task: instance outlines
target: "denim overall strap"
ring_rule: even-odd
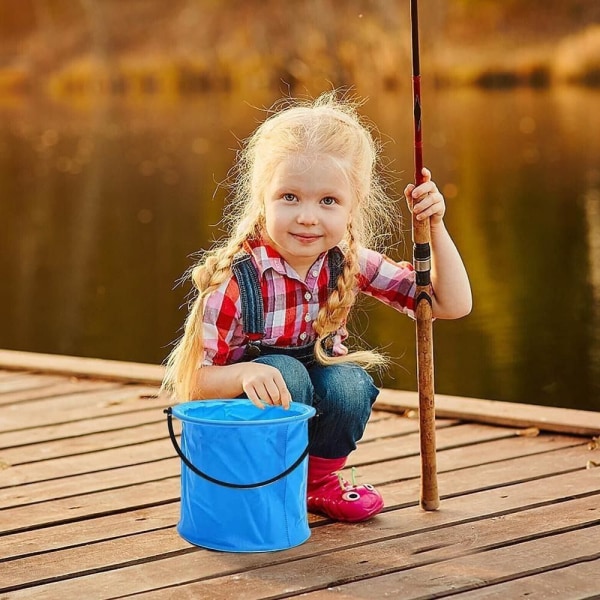
[[[240,252],[234,258],[232,265],[232,269],[238,283],[240,294],[242,317],[242,322],[244,333],[253,341],[261,339],[264,335],[265,326],[264,315],[264,307],[261,288],[257,271],[252,262],[250,254],[246,252]]]
[[[338,279],[343,270],[344,262],[344,256],[340,249],[334,246],[328,253],[327,257],[330,274],[328,284],[329,291],[336,290]]]
[[[243,251],[235,256],[232,265],[232,269],[239,286],[242,315],[241,314],[243,331],[250,341],[246,348],[244,360],[251,360],[261,355],[272,354],[283,354],[291,356],[299,360],[308,366],[314,364],[314,343],[293,347],[278,347],[262,345],[260,341],[264,336],[265,326],[263,297],[257,271],[248,253]],[[327,288],[331,292],[336,288],[338,279],[343,269],[344,256],[338,248],[330,250],[327,257],[330,274]]]

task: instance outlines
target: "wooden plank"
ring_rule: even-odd
[[[5,533],[21,531],[118,512],[138,509],[159,504],[178,501],[180,492],[179,476],[145,482],[137,485],[103,489],[95,492],[54,499],[50,501],[12,507],[4,510]],[[389,510],[401,505],[408,506],[416,504],[418,495],[412,487],[417,485],[415,479],[411,482],[397,481],[379,488]],[[566,493],[576,489],[579,481],[587,482],[592,471],[584,471],[559,475],[555,480],[564,483]],[[544,491],[535,489],[529,492],[531,484],[535,488],[542,487],[539,479],[521,484],[523,490],[516,495],[517,500],[521,493],[531,493],[534,502],[538,502]],[[499,487],[489,491],[499,495],[506,495],[504,502],[511,507],[513,488]],[[473,502],[475,494],[469,497],[469,502]],[[600,478],[599,468],[596,478]],[[545,485],[549,479],[544,479]],[[481,474],[476,475],[481,479]],[[456,478],[455,474],[450,475]]]
[[[167,436],[166,419],[162,410],[163,405],[162,401],[158,410],[140,410],[136,412],[48,426],[40,426],[26,430],[0,432],[0,459],[11,465],[15,465],[102,449],[122,446],[124,438],[123,431],[126,427],[131,429],[126,438],[128,445]],[[386,418],[370,423],[360,444],[385,438],[414,433],[418,431],[418,422],[394,414],[391,418]],[[452,420],[438,420],[435,425],[439,429],[455,425],[459,422]],[[179,424],[175,421],[176,431]]]
[[[419,424],[417,420],[403,416],[391,413],[379,412],[373,412],[374,417],[384,416],[377,418],[373,418],[369,420],[367,428],[359,444],[387,437],[395,437],[412,433],[418,432],[419,428]],[[454,426],[459,424],[459,421],[447,419],[436,419],[436,429],[440,429]],[[386,415],[395,417],[392,419],[387,418]]]
[[[600,412],[559,408],[508,402],[504,402],[436,394],[436,415],[442,418],[457,419],[515,427],[537,427],[543,430],[590,436],[600,434]],[[164,368],[159,365],[23,352],[4,350],[0,350],[0,368],[33,371],[65,375],[160,385],[164,374]],[[418,410],[418,398],[415,392],[386,389],[382,389],[375,405],[375,409],[396,412],[413,411]]]
[[[499,461],[487,462],[480,459],[479,455],[473,456],[460,452],[461,449],[450,450],[439,455],[438,468],[440,494],[443,499],[458,494],[465,494],[513,483],[523,482],[555,474],[585,469],[587,460],[586,449],[580,446],[559,448],[548,446],[546,452],[538,452],[537,444],[511,444],[506,439],[486,444],[490,451],[497,451]],[[420,475],[420,457],[409,457],[377,465],[370,465],[359,470],[357,480],[371,483],[384,490],[386,502],[390,505],[401,505],[415,502],[419,495]],[[393,482],[398,482],[393,486],[387,486]]]
[[[0,559],[4,560],[27,557],[85,546],[117,538],[126,538],[139,534],[167,528],[173,529],[179,518],[180,508],[179,501],[168,504],[160,504],[137,510],[125,511],[98,517],[85,518],[77,522],[46,527],[38,534],[30,530],[19,533],[0,535]]]
[[[548,519],[548,522],[555,522],[557,518],[557,512],[553,507],[552,519]],[[41,533],[43,535],[47,535],[48,529],[44,529]],[[484,504],[489,507],[490,503],[487,499]],[[596,505],[597,501],[594,497],[594,505]],[[356,538],[353,533],[353,540],[356,541]],[[562,489],[563,487],[562,485],[558,486]],[[539,488],[539,484],[536,483],[536,484]]]
[[[39,468],[47,472],[53,465],[47,461],[81,455],[87,455],[94,452],[126,447],[144,443],[166,439],[168,435],[166,422],[163,417],[160,422],[140,423],[133,423],[126,429],[122,428],[79,436],[44,442],[0,450],[0,458],[3,462],[12,466],[18,466],[35,463],[42,463]],[[0,479],[0,488],[3,483]],[[140,415],[134,415],[139,419]],[[120,421],[114,421],[115,425]],[[151,415],[157,417],[162,415]]]
[[[597,498],[585,498],[580,500],[570,501],[569,507],[562,507],[562,514],[574,515],[569,521],[571,528],[579,518],[584,518],[586,523],[588,518],[598,518],[593,513],[592,509],[597,501]],[[79,555],[91,549],[93,554],[98,554],[97,546],[96,549],[92,548],[66,549],[65,553],[61,554],[53,554],[48,560],[56,562],[60,560],[60,556],[66,555],[65,564],[75,565],[79,568],[77,556],[70,556],[75,553]],[[552,507],[543,507],[544,513],[550,515],[551,518],[545,517],[546,523],[550,526],[552,522],[557,522],[557,513],[560,514],[553,505]],[[379,539],[378,537],[373,538],[370,532],[364,532],[360,531],[358,539],[353,537],[354,542],[361,541],[371,541]],[[124,549],[118,553],[119,560],[123,560],[127,562],[134,559],[134,557],[126,554]],[[151,549],[151,553],[147,556],[154,556],[160,545],[154,544],[154,548],[144,542],[144,546]],[[389,524],[385,524],[381,532],[375,534],[383,533],[385,536],[390,530]],[[103,549],[99,554],[107,554],[106,549],[108,545],[101,545]],[[136,540],[129,540],[128,544],[136,545]],[[113,561],[114,557],[112,555],[107,559]],[[144,555],[136,554],[137,559]],[[309,550],[315,551],[314,547]],[[161,547],[160,551],[162,554],[163,550]],[[114,543],[111,547],[115,548]],[[139,549],[134,551],[138,553]],[[163,532],[159,535],[163,536]]]
[[[459,557],[413,568],[399,568],[397,572],[352,583],[338,585],[303,596],[306,600],[321,598],[364,598],[369,593],[375,598],[387,597],[407,600],[442,597],[469,590],[481,591],[483,587],[510,579],[514,580],[534,573],[600,558],[597,542],[600,537],[600,525],[583,529],[492,549],[468,554],[469,549]],[[177,598],[192,598],[180,588],[177,594]],[[274,586],[262,580],[263,588],[270,593]],[[139,600],[149,600],[153,595],[141,595]],[[252,572],[248,576],[260,579],[260,573]],[[248,600],[253,597],[245,593],[241,598]],[[217,600],[227,596],[212,596]],[[211,580],[210,584],[216,584],[218,580]],[[357,577],[347,574],[348,579]],[[325,569],[327,565],[324,560],[322,564]],[[208,591],[206,585],[201,589]]]
[[[92,473],[171,458],[177,456],[165,431],[161,432],[153,426],[137,428],[142,433],[149,429],[155,433],[146,441],[140,440],[136,443],[121,443],[115,446],[89,453],[69,452],[66,456],[45,461],[30,462],[23,458],[20,463],[3,471],[0,487],[9,487],[38,482],[46,482],[54,479]],[[418,454],[418,434],[414,433],[396,438],[383,438],[360,445],[352,455],[349,466],[356,466]],[[451,448],[514,436],[512,430],[465,424],[455,427],[439,430],[438,447],[440,452],[447,448]],[[19,498],[23,499],[24,490],[18,490]],[[4,461],[5,453],[1,453]],[[72,440],[73,445],[78,440]]]
[[[21,452],[24,446],[35,458],[44,451],[47,458],[65,455],[59,447],[69,440],[110,432],[120,432],[123,436],[125,430],[154,423],[162,423],[166,432],[166,420],[161,407],[146,409],[142,407],[140,409],[106,416],[100,416],[87,420],[80,420],[64,423],[45,425],[14,431],[0,432],[0,455],[6,456],[6,450],[10,450],[16,453]],[[43,450],[33,450],[38,447]],[[19,460],[13,463],[18,464]]]
[[[133,486],[137,484],[167,479],[176,478],[179,474],[179,461],[176,456],[167,460],[154,461],[146,464],[111,468],[99,472],[93,471],[66,478],[56,477],[43,480],[33,483],[27,483],[23,485],[8,486],[9,481],[3,483],[0,498],[0,511],[8,508],[41,503],[85,494],[98,492],[124,486]]]
[[[4,404],[3,395],[14,392],[25,392],[42,388],[61,382],[64,378],[56,375],[38,374],[24,373],[17,377],[0,379],[0,403]]]
[[[179,476],[130,486],[109,489],[82,495],[75,495],[50,501],[8,508],[3,511],[3,535],[32,530],[56,524],[75,523],[83,519],[107,515],[112,513],[137,510],[157,505],[178,501],[180,496],[180,487]]]
[[[180,470],[180,463],[174,455],[171,459],[155,461],[149,463],[113,468],[100,472],[90,472],[67,478],[47,479],[36,483],[6,488],[0,498],[0,505],[3,509],[97,492],[110,489],[178,477]],[[503,462],[494,464],[495,469],[487,469],[484,473],[468,477],[461,471],[460,487],[443,488],[444,495],[462,493],[467,482],[471,485],[470,492],[515,481],[517,475],[521,481],[559,472],[565,472],[584,468],[583,448],[572,448],[560,453],[549,453],[530,460],[525,464]],[[388,504],[401,504],[407,501],[406,489],[415,489],[413,484],[409,488],[403,487],[401,498],[392,496],[390,490],[380,487]],[[412,472],[405,468],[400,471],[403,481],[410,476],[414,479],[419,476],[419,465],[414,461]],[[370,469],[361,470],[357,480],[375,481]],[[389,472],[384,481],[377,481],[377,486],[398,479],[396,472]],[[448,466],[448,472],[456,467],[451,459]],[[414,502],[416,493],[408,498],[409,503]],[[469,474],[476,468],[471,466]]]
[[[515,459],[505,466],[501,465],[496,469],[489,473],[485,471],[485,465],[473,467],[458,474],[453,471],[442,473],[439,478],[441,483],[440,494],[445,507],[448,500],[457,496],[465,497],[465,502],[471,502],[473,494],[482,493],[489,490],[497,490],[498,493],[502,493],[506,485],[523,485],[531,483],[543,486],[547,477],[558,476],[565,474],[583,472],[584,468],[578,456],[571,456],[563,471],[554,472],[551,465],[542,465],[535,469],[530,476],[520,468],[529,463],[520,463],[519,459]],[[396,483],[378,484],[378,488],[382,494],[388,508],[410,506],[416,506],[419,495],[420,480],[414,478]],[[457,475],[466,479],[464,483],[456,484]],[[511,479],[510,467],[520,470],[513,474]]]
[[[359,466],[358,481],[376,482],[386,501],[386,511],[370,522],[354,525],[332,523],[316,514],[308,516],[314,536],[303,546],[281,553],[243,555],[211,552],[188,545],[174,531],[179,511],[179,462],[168,439],[162,409],[171,403],[165,398],[156,398],[158,387],[99,382],[117,389],[82,392],[97,381],[59,378],[52,384],[43,376],[22,374],[2,380],[17,382],[25,375],[34,378],[21,391],[5,392],[13,400],[0,407],[0,441],[0,455],[20,464],[0,471],[0,515],[0,594],[3,598],[110,597],[128,595],[151,598],[256,598],[330,595],[335,587],[338,597],[397,596],[396,588],[406,575],[417,592],[429,597],[463,594],[517,590],[520,580],[575,568],[600,557],[600,552],[579,555],[593,547],[587,535],[599,533],[600,469],[584,468],[597,458],[584,438],[544,434],[532,438],[527,431],[464,422],[460,417],[438,419],[438,467],[442,506],[435,514],[418,509],[420,478],[417,422],[396,407],[393,412],[375,410],[364,437],[348,466]],[[441,588],[428,592],[419,582],[435,580],[432,569],[441,565]],[[546,551],[548,539],[557,539],[562,546],[552,557]],[[502,549],[507,551],[484,577],[479,575]],[[542,557],[531,558],[523,548],[532,542],[538,545],[527,550]],[[509,549],[519,558],[510,571]],[[575,542],[583,542],[576,552],[567,553]],[[44,394],[53,387],[58,396]],[[129,392],[145,388],[137,397]]]
[[[452,419],[456,418],[473,422],[480,422],[515,427],[536,427],[542,430],[589,436],[600,434],[600,412],[579,410],[497,401],[467,398],[438,394],[436,398],[436,416]],[[418,410],[418,395],[414,392],[385,389],[380,393],[375,406],[380,410],[400,411],[411,410]]]
[[[0,407],[0,430],[9,431],[49,425],[65,423],[71,421],[92,419],[98,417],[151,407],[162,408],[168,405],[165,398],[156,396],[157,389],[152,387],[131,385],[98,392],[75,394],[50,399],[45,399],[29,402],[24,405],[19,404]]]
[[[88,473],[101,477],[97,473],[127,466],[136,466],[146,463],[176,457],[175,451],[172,446],[169,437],[164,435],[161,439],[103,450],[87,454],[68,456],[51,460],[24,464],[8,468],[2,472],[2,478],[1,487],[21,486],[30,485],[35,482],[48,482],[56,479],[65,478],[71,479],[75,476]]]
[[[439,453],[438,467],[441,471],[462,470],[478,465],[484,466],[492,473],[496,467],[503,468],[501,463],[509,459],[533,455],[533,461],[542,461],[546,459],[547,452],[554,449],[573,448],[579,457],[581,468],[585,468],[587,460],[591,457],[586,443],[575,437],[558,437],[543,436],[534,438],[520,437],[506,438],[478,444],[477,446],[463,446],[453,447]],[[562,454],[565,450],[551,454],[559,462],[558,454]]]
[[[5,494],[4,502],[38,502],[43,498],[68,496],[84,490],[93,491],[106,488],[109,484],[125,485],[131,469],[127,470],[130,464],[136,472],[135,481],[152,480],[158,477],[177,476],[179,469],[178,461],[172,462],[170,467],[158,463],[175,457],[175,453],[163,429],[161,423],[133,429],[127,439],[127,447],[123,449],[123,441],[111,434],[105,439],[112,440],[112,449],[105,443],[97,443],[105,449],[93,455],[76,451],[77,445],[63,457],[55,460],[27,463],[5,470],[0,484],[8,488],[24,483],[28,484]],[[574,443],[582,445],[578,438],[562,438],[556,445],[552,438],[539,444],[529,443],[530,438],[519,438],[503,444],[480,444],[475,452],[466,448],[456,447],[456,438],[450,439],[447,452],[441,449],[439,455],[439,471],[463,469],[479,462],[494,462],[531,451],[523,448],[528,445],[537,452]],[[373,456],[412,456],[412,460],[381,462],[359,469],[357,481],[368,480],[378,485],[386,481],[418,477],[419,463],[412,442],[404,446],[399,442],[395,448],[386,440],[365,444],[377,448],[371,451]],[[83,442],[83,451],[93,449],[85,446],[90,438],[83,437],[74,439],[74,443]],[[582,447],[581,467],[586,466],[586,449]],[[8,454],[3,452],[0,456],[4,461]],[[147,441],[133,445],[132,441],[142,442],[147,437]],[[469,426],[461,426],[459,430],[463,431]],[[361,447],[356,454],[360,460]]]
[[[7,470],[3,473],[2,483],[6,488],[3,498],[4,507],[29,503],[38,503],[43,500],[64,498],[126,485],[135,482],[143,483],[178,476],[180,468],[168,439],[162,439],[126,448],[108,449],[91,456],[87,455],[68,456],[61,460],[40,462]],[[483,462],[486,466],[485,477],[480,478],[480,486],[491,486],[493,481],[491,474],[495,472],[506,473],[499,461],[533,452],[538,454],[527,467],[522,477],[527,478],[529,473],[537,473],[537,465],[545,473],[544,460],[552,461],[549,467],[558,470],[584,468],[589,457],[587,447],[579,441],[571,454],[565,455],[565,459],[573,462],[566,466],[561,463],[561,455],[552,454],[549,459],[539,455],[541,451],[568,446],[579,438],[561,438],[558,442],[550,438],[545,443],[529,437],[484,444],[484,451],[479,445],[476,452],[468,452],[462,448],[454,448],[439,454],[439,471],[465,470]],[[391,481],[419,478],[419,458],[413,454],[407,458],[385,463],[379,463],[361,467],[357,475],[357,481],[369,481],[377,485]],[[404,494],[401,498],[391,497],[388,490],[386,500],[395,503],[407,501]],[[444,496],[450,493],[442,482],[440,488]],[[489,465],[485,459],[486,455],[493,457]],[[401,489],[414,489],[412,485]],[[49,479],[48,472],[52,473],[53,478]],[[415,491],[410,501],[417,496]],[[27,483],[16,488],[19,483]],[[69,475],[67,479],[60,478]]]
[[[0,369],[0,379],[12,378],[16,377],[20,377],[23,373],[27,373],[27,371],[23,371],[5,370]]]
[[[68,577],[75,573],[80,577],[88,573],[92,573],[112,567],[124,565],[158,555],[166,556],[190,550],[190,545],[175,533],[172,527],[139,534],[134,537],[121,537],[80,548],[76,548],[4,562],[2,566],[2,577],[0,585],[0,593],[12,589],[42,584],[47,581]]]
[[[568,448],[561,451],[547,452],[542,455],[523,457],[496,463],[492,469],[485,465],[460,470],[460,477],[451,471],[440,474],[440,480],[447,497],[461,496],[484,489],[488,490],[540,479],[560,473],[566,473],[583,470],[582,448]],[[173,464],[159,463],[151,466],[150,472],[131,467],[114,470],[102,479],[93,474],[73,478],[72,489],[79,490],[80,495],[101,491],[103,487],[124,487],[128,481],[130,486],[138,482],[144,482],[144,476],[157,478],[166,477],[179,470]],[[394,506],[409,506],[415,504],[418,490],[418,479],[400,484],[379,486],[387,502],[388,509]],[[39,502],[47,498],[54,500],[59,498],[50,489],[42,488],[37,494],[28,489],[28,494]],[[0,536],[0,557],[4,544],[20,546],[18,537],[11,540]],[[33,507],[32,518],[45,506]],[[79,539],[88,543],[95,540],[85,537]],[[106,536],[110,528],[102,529],[102,535]],[[117,516],[114,521],[122,525],[121,517]],[[71,531],[67,543],[72,543]],[[8,506],[8,498],[3,503]],[[22,498],[25,503],[29,498]]]
[[[78,424],[97,424],[98,419],[60,426],[40,428],[31,437],[37,442],[23,443],[22,433],[12,432],[14,444],[6,443],[7,434],[0,434],[0,460],[12,466],[86,453],[166,438],[168,434],[165,416],[162,411],[156,410],[137,413],[127,413],[116,418],[111,417],[103,418],[104,428],[97,432],[90,432],[84,435],[73,432]],[[396,419],[381,421],[367,428],[367,432],[359,444],[365,443],[396,435],[415,433],[415,424],[400,417]],[[436,424],[439,428],[452,426],[456,421],[443,420]],[[50,439],[44,441],[44,431],[52,434]],[[106,429],[107,424],[112,424],[113,429]],[[174,428],[178,432],[178,426],[175,422]],[[62,431],[63,435],[59,435],[58,431]],[[127,434],[123,433],[127,427]]]
[[[375,462],[379,462],[413,454],[419,454],[419,434],[415,433],[395,438],[386,438],[360,445],[349,457],[348,466],[355,466]],[[468,446],[492,440],[515,437],[518,433],[513,429],[493,427],[480,424],[464,424],[437,430],[437,448],[440,452],[453,447]]]
[[[471,591],[452,595],[453,600],[502,600],[518,598],[524,598],[536,600],[580,600],[584,598],[591,600],[600,598],[600,584],[598,577],[600,570],[600,559],[595,559],[523,577],[506,582],[491,585]]]
[[[4,508],[53,500],[120,487],[175,477],[180,474],[180,464],[174,452],[171,458],[162,459],[132,466],[122,466],[74,475],[65,478],[43,479],[37,482],[29,481],[31,476],[20,474],[27,481],[26,485],[16,486],[6,486],[0,498],[0,508]],[[471,490],[505,484],[519,472],[521,480],[585,467],[585,450],[581,447],[564,450],[560,453],[555,452],[529,459],[526,465],[510,464],[494,462],[487,470],[484,479],[481,474],[476,476],[476,483],[470,482]],[[371,468],[359,471],[357,478],[359,482],[364,479],[379,485],[400,479],[417,478],[419,474],[419,463],[413,460],[408,468],[405,464],[397,470],[387,469],[384,476],[373,476],[377,471]],[[453,480],[464,482],[468,468],[451,457],[445,461],[447,468],[443,465],[440,472],[460,469]],[[496,454],[502,449],[492,446],[489,451]],[[400,499],[394,497],[394,504],[399,503]],[[444,488],[444,495],[450,494],[449,490]],[[468,464],[472,468],[472,458]],[[60,469],[52,469],[58,474]]]
[[[463,495],[471,492],[542,478],[553,474],[581,470],[586,460],[586,448],[581,444],[575,447],[560,446],[559,440],[551,440],[541,449],[546,451],[525,456],[526,452],[535,452],[534,447],[539,440],[526,438],[518,440],[516,454],[514,445],[508,445],[506,440],[490,442],[491,450],[498,458],[498,462],[464,468],[462,462],[454,467],[459,470],[460,478],[452,470],[455,460],[448,460],[448,471],[440,474],[440,487],[447,497]],[[74,526],[57,526],[44,529],[44,537],[35,540],[48,540],[50,550],[66,545],[90,543],[114,534],[124,535],[129,532],[128,523],[135,521],[134,516],[124,524],[122,513],[79,522]],[[414,506],[419,492],[419,464],[416,460],[412,472],[404,468],[398,469],[405,479],[410,476],[414,479],[392,486],[380,487],[389,506]],[[0,556],[9,555],[13,548],[33,547],[30,533],[0,536]],[[70,479],[71,495],[100,491],[98,476],[81,476]],[[131,467],[111,471],[111,485],[125,487],[131,474],[127,472]],[[134,471],[141,483],[143,473],[150,482],[156,479],[159,474],[154,465],[150,464]],[[41,504],[30,507],[30,517],[33,523],[38,515],[44,514],[52,507]],[[398,480],[396,471],[392,471],[382,482]],[[31,488],[27,492],[31,500],[41,500]],[[162,506],[145,509],[145,514],[151,515]],[[366,475],[373,482],[372,472],[377,466],[371,465]],[[178,480],[174,479],[171,490],[175,494],[178,489]],[[155,528],[155,521],[148,515],[148,528]],[[179,474],[179,466],[172,465],[174,477]],[[178,512],[178,503],[177,510],[168,505],[169,514]],[[5,513],[9,519],[11,513]],[[97,521],[103,524],[96,526]]]
[[[159,589],[160,596],[147,595],[143,598],[169,598],[167,586],[179,586],[171,591],[179,598],[251,598],[285,597],[316,589],[323,589],[362,577],[370,578],[364,585],[371,585],[372,597],[382,597],[379,580],[385,581],[388,573],[404,575],[423,566],[444,564],[458,556],[462,558],[490,551],[499,546],[515,548],[533,542],[546,548],[546,537],[569,542],[560,545],[570,558],[599,551],[593,543],[600,530],[598,514],[593,509],[597,506],[598,495],[576,499],[567,499],[561,504],[563,517],[557,517],[557,505],[545,505],[512,513],[503,513],[503,519],[483,515],[501,507],[501,498],[492,499],[496,505],[485,502],[467,511],[464,502],[455,501],[451,511],[424,514],[406,509],[386,513],[370,522],[351,526],[337,523],[314,529],[312,538],[303,545],[282,553],[245,555],[209,552],[201,549],[156,560],[160,553],[147,557],[151,561],[133,565],[126,559],[123,567],[47,584],[35,587],[35,598],[69,597],[76,588],[89,597],[104,598],[117,588],[121,596]],[[90,551],[100,561],[115,560],[109,553],[91,547]],[[63,570],[70,563],[79,559],[67,554],[62,562]],[[584,542],[574,551],[571,539],[576,537]],[[94,561],[88,556],[83,561],[84,567]],[[20,592],[16,591],[7,598],[21,598]],[[144,542],[144,548],[151,549],[152,545]],[[521,562],[512,568],[522,568]],[[293,559],[293,569],[288,563]]]
[[[62,396],[77,393],[87,392],[106,389],[115,388],[119,385],[117,382],[111,382],[99,380],[85,380],[74,378],[57,377],[55,383],[48,382],[43,385],[7,392],[0,394],[0,405],[13,404],[19,402],[24,402],[46,398],[49,399],[58,396]],[[35,376],[29,375],[26,377],[48,377],[46,376]]]
[[[6,369],[25,370],[82,377],[90,377],[111,380],[160,385],[164,374],[164,367],[158,365],[90,358],[26,352],[5,350],[0,350],[0,367]]]

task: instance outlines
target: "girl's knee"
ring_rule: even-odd
[[[372,379],[365,369],[355,364],[343,364],[326,367],[323,371],[322,383],[328,390],[342,390],[346,394],[367,398],[374,401],[379,392]]]
[[[340,410],[349,410],[353,412],[364,412],[368,414],[379,393],[378,389],[375,385],[371,376],[360,366],[352,364],[342,364],[319,368],[313,377],[313,382],[317,395],[330,406],[339,405]]]
[[[292,357],[285,355],[277,355],[273,354],[259,357],[253,361],[272,366],[279,370],[285,382],[293,401],[312,405],[314,394],[314,388],[307,370],[305,366],[298,360]]]
[[[320,414],[317,431],[323,432],[314,439],[311,451],[317,456],[328,457],[346,456],[356,448],[356,444],[362,437],[371,412],[372,406],[379,392],[372,379],[366,371],[357,365],[351,364],[343,364],[324,367],[314,367],[310,372],[315,390],[316,400],[315,406]]]

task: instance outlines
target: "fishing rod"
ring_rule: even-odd
[[[415,315],[416,325],[417,370],[421,464],[421,487],[420,504],[423,509],[429,511],[437,510],[439,506],[439,499],[437,479],[434,386],[432,311],[430,229],[429,219],[418,221],[413,214],[412,221],[413,259],[416,275]],[[423,154],[421,112],[421,83],[419,45],[418,0],[411,0],[411,21],[414,118],[414,150],[415,186],[423,184]]]

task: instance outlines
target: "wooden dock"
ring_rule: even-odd
[[[287,551],[258,554],[236,554],[211,551],[192,546],[178,536],[180,462],[169,442],[163,410],[170,402],[157,394],[162,370],[157,366],[0,351],[0,599],[161,599],[379,599],[583,599],[600,598],[600,413],[595,413],[438,396],[437,444],[441,509],[432,513],[419,509],[418,421],[414,417],[415,393],[383,391],[359,448],[351,457],[350,466],[357,466],[359,480],[376,484],[386,500],[386,511],[367,523],[345,525],[310,515],[311,537],[306,543]]]

